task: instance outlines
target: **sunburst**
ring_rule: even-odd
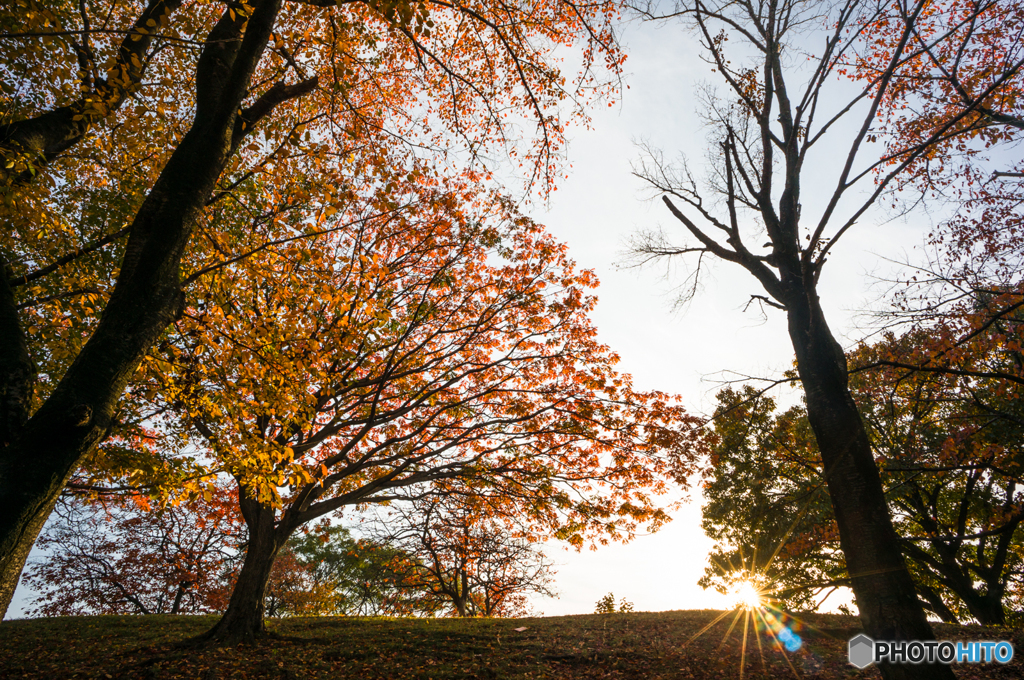
[[[758,559],[756,547],[753,555],[739,554],[740,564],[729,563],[727,571],[731,572],[731,577],[726,577],[733,585],[729,593],[734,608],[721,614],[691,637],[684,646],[702,635],[731,614],[733,618],[718,648],[724,647],[741,618],[743,627],[739,679],[744,677],[750,628],[753,628],[753,636],[757,644],[762,670],[767,668],[762,641],[762,634],[768,646],[781,653],[795,678],[800,677],[790,658],[790,654],[808,654],[798,631],[808,624],[784,612],[762,585],[768,581],[765,574],[808,509],[812,499],[808,498],[793,519],[785,533],[767,560]]]
[[[734,602],[734,608],[737,608],[749,611],[758,610],[764,606],[764,594],[753,580],[749,579],[745,579],[738,582],[734,587],[731,595]]]
[[[728,593],[734,609],[724,612],[691,637],[691,641],[702,635],[720,621],[733,615],[718,649],[725,647],[735,630],[741,638],[741,653],[738,677],[742,680],[745,674],[749,646],[755,641],[762,669],[767,669],[762,638],[768,647],[780,652],[795,677],[800,677],[790,656],[802,651],[803,642],[798,632],[802,626],[801,622],[783,612],[764,589],[758,573],[749,569],[756,560],[752,560],[733,572],[733,586]],[[737,631],[737,627],[742,627],[742,634]]]

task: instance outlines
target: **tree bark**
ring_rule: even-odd
[[[892,524],[880,477],[863,423],[849,388],[845,354],[828,327],[809,273],[804,273],[799,282],[783,277],[783,285],[789,284],[799,292],[787,300],[789,334],[796,354],[798,371],[806,396],[808,418],[822,454],[828,490],[840,532],[840,541],[865,632],[874,639],[889,640],[934,639],[903,557],[899,538]],[[884,665],[879,668],[888,680],[956,678],[947,665]]]
[[[938,616],[946,623],[955,625],[959,625],[959,620],[955,614],[949,608],[935,590],[925,585],[920,584],[917,586],[921,595],[927,603],[927,608]]]
[[[215,643],[219,646],[229,646],[255,643],[266,635],[264,601],[274,560],[291,531],[286,526],[276,527],[274,507],[260,503],[249,495],[245,488],[240,487],[240,506],[249,531],[249,538],[242,569],[234,587],[227,609],[222,617],[212,629],[194,640],[198,643]]]
[[[52,109],[32,118],[13,121],[0,127],[0,158],[7,162],[0,163],[0,184],[31,182],[47,164],[85,138],[94,123],[107,117],[121,106],[131,91],[139,85],[149,62],[148,55],[153,39],[169,16],[181,6],[181,0],[148,0],[147,4],[122,41],[105,77],[83,92],[79,98],[70,104]],[[82,43],[88,42],[88,35],[82,35]]]
[[[58,496],[80,460],[100,442],[112,428],[115,405],[144,355],[183,308],[184,298],[180,280],[180,261],[196,220],[239,141],[236,123],[245,114],[239,110],[257,63],[266,46],[282,0],[262,0],[248,20],[226,11],[209,36],[196,68],[197,102],[195,120],[170,158],[133,220],[118,280],[95,331],[49,397],[0,450],[0,618],[7,611],[27,556]],[[0,309],[1,339],[12,336],[7,324],[17,324],[17,318]],[[0,296],[2,306],[10,296]]]
[[[26,337],[20,324],[14,292],[10,284],[8,266],[0,257],[0,446],[7,446],[29,418],[33,394],[37,379],[36,370],[29,353]]]
[[[966,587],[963,592],[958,592],[971,614],[982,626],[1005,626],[1005,613],[1002,602],[1004,590],[1001,583],[986,583],[987,589],[984,594],[980,594],[972,587]]]

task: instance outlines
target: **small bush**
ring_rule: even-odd
[[[622,613],[634,612],[634,604],[622,597],[617,609],[614,594],[610,592],[596,603],[595,614]]]

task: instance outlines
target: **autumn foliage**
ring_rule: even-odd
[[[154,506],[144,497],[136,496],[116,501],[76,498],[62,501],[37,544],[45,556],[30,564],[24,581],[36,594],[31,615],[62,616],[81,614],[158,614],[207,613],[220,611],[225,601],[225,591],[239,545],[244,541],[244,528],[228,490],[206,501],[200,498],[181,505]]]
[[[149,351],[185,309],[196,309],[214,283],[206,276],[272,246],[319,236],[322,222],[337,212],[350,217],[366,209],[379,216],[402,209],[400,197],[445,180],[491,183],[494,153],[520,165],[524,187],[546,193],[553,186],[566,123],[584,117],[583,106],[617,74],[621,58],[610,27],[617,14],[613,3],[345,2],[258,0],[225,3],[168,1],[78,3],[23,0],[0,9],[3,116],[0,134],[2,253],[0,398],[0,604],[7,605],[25,557],[60,489],[82,461],[90,464],[94,481],[132,474],[132,466],[105,457],[97,448],[112,433],[129,442],[149,414],[119,400]],[[582,47],[576,78],[561,73],[556,48]],[[139,478],[138,485],[150,487],[159,480]]]
[[[356,538],[350,530],[338,525],[322,525],[310,531],[293,535],[275,561],[267,590],[267,615],[330,616],[421,616],[434,614],[438,604],[422,589],[418,587],[411,573],[417,562],[413,556],[391,543],[364,536]]]
[[[894,2],[867,27],[868,47],[859,55],[852,74],[863,80],[875,79],[892,57],[908,25],[913,27],[879,112],[874,132],[892,158],[915,146],[926,145],[926,151],[914,160],[901,184],[910,201],[923,194],[929,202],[948,209],[948,214],[927,238],[932,253],[926,261],[910,263],[918,269],[894,290],[890,322],[915,328],[920,342],[903,348],[907,353],[878,357],[886,366],[979,379],[997,377],[1010,383],[1021,381],[1020,367],[1000,360],[999,347],[1014,352],[1020,343],[1018,313],[1022,303],[1020,260],[1022,254],[1021,231],[1022,168],[1012,149],[1024,129],[1024,49],[1020,40],[1024,17],[1022,3],[966,0],[946,2],[928,0],[906,7]],[[1016,389],[1008,383],[999,389]]]
[[[211,272],[208,293],[185,312],[147,364],[148,372],[131,389],[132,402],[157,414],[168,439],[177,439],[210,460],[210,470],[231,473],[243,490],[239,500],[251,534],[269,532],[260,556],[251,541],[246,558],[266,564],[301,525],[346,507],[452,493],[486,498],[481,511],[517,517],[537,535],[555,536],[575,544],[630,536],[642,522],[656,527],[667,518],[651,497],[664,489],[665,476],[693,464],[692,419],[664,393],[636,391],[613,367],[618,358],[596,340],[588,315],[594,305],[592,272],[577,271],[563,248],[505,201],[469,185],[461,188],[449,183],[443,196],[409,194],[394,212],[324,218],[322,235],[259,251],[237,264]]]
[[[247,258],[245,265],[217,271],[206,296],[186,312],[149,364],[153,370],[130,394],[141,403],[149,393],[167,425],[206,451],[263,503],[291,507],[301,522],[357,502],[392,499],[395,488],[464,476],[485,488],[509,484],[509,499],[564,469],[581,485],[590,477],[617,482],[617,491],[599,504],[581,506],[572,535],[578,543],[584,532],[602,525],[620,507],[631,522],[660,518],[634,489],[656,488],[668,454],[687,460],[685,415],[665,394],[636,392],[612,369],[617,357],[595,341],[587,316],[594,303],[592,272],[575,272],[563,249],[537,226],[511,213],[506,202],[471,196],[440,215],[420,207]],[[568,513],[575,507],[551,487]],[[555,517],[534,503],[538,519]]]
[[[431,602],[436,612],[457,616],[516,617],[531,614],[530,595],[553,597],[551,564],[528,531],[517,525],[517,518],[487,513],[487,499],[467,499],[450,496],[423,499],[406,508],[397,507],[379,520],[381,538],[411,557],[405,568],[405,587],[411,591],[420,591],[424,602]]]
[[[1021,96],[1024,92],[1024,48],[1019,41],[1024,20],[1024,7],[1017,1],[999,2],[992,0],[922,0],[910,3],[898,2],[880,3],[877,12],[868,15],[862,29],[866,40],[856,54],[848,73],[864,81],[880,83],[887,72],[891,73],[878,112],[873,138],[885,143],[888,157],[894,161],[919,148],[903,186],[916,182],[939,192],[953,185],[981,184],[989,178],[979,163],[995,149],[1017,138],[1024,127]]]

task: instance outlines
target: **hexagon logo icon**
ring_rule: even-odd
[[[861,670],[862,669],[873,663],[874,641],[863,633],[849,640],[848,645],[848,657],[849,663]]]

